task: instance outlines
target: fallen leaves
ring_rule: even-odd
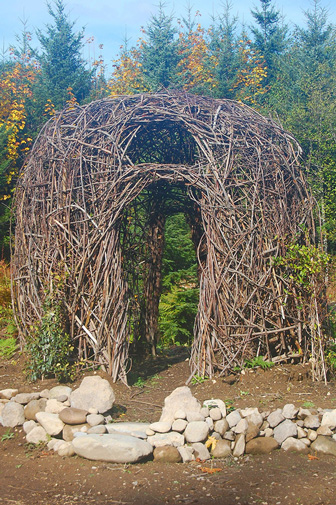
[[[200,468],[203,473],[212,474],[214,474],[223,470],[220,468],[200,467],[202,468]]]

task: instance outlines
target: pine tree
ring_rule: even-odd
[[[83,46],[83,30],[77,33],[74,32],[74,22],[70,21],[68,16],[65,12],[65,6],[62,0],[54,0],[53,4],[47,3],[49,13],[53,20],[53,24],[47,24],[45,32],[37,29],[37,36],[41,46],[41,52],[36,54],[37,59],[41,67],[41,75],[37,92],[40,100],[44,106],[49,98],[56,109],[63,108],[68,100],[72,98],[81,103],[90,93],[91,79],[91,72],[87,70],[84,62],[81,56],[81,50]]]
[[[178,48],[177,31],[173,24],[173,18],[165,13],[163,3],[160,2],[158,15],[153,15],[145,32],[145,37],[141,49],[141,57],[140,59],[145,83],[151,91],[157,91],[162,87],[167,88],[172,87],[176,87],[178,83],[177,72],[176,68],[179,60]]]

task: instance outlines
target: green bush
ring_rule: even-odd
[[[40,378],[55,377],[62,382],[74,379],[75,366],[72,361],[72,357],[74,349],[70,337],[64,330],[64,323],[62,315],[61,304],[48,298],[44,305],[44,314],[40,325],[34,334],[27,342],[27,349],[29,354],[29,358],[27,368],[28,375],[31,380],[36,380]]]

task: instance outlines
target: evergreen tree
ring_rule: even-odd
[[[251,26],[250,28],[254,38],[253,44],[255,49],[261,53],[265,60],[268,71],[268,81],[271,81],[275,76],[279,56],[284,52],[286,45],[287,27],[281,24],[281,19],[280,12],[272,5],[274,0],[260,0],[261,9],[250,10],[255,20],[256,26]]]
[[[158,14],[152,16],[151,20],[145,32],[146,36],[141,48],[141,64],[145,82],[151,91],[159,90],[162,87],[167,88],[172,87],[176,87],[178,83],[177,72],[177,65],[179,60],[178,47],[178,42],[176,38],[177,31],[173,24],[173,18],[164,12],[164,6],[160,1]]]
[[[74,32],[74,22],[70,21],[68,16],[65,12],[65,6],[62,0],[54,0],[53,4],[47,3],[49,13],[54,23],[46,25],[46,31],[37,30],[37,36],[41,46],[41,52],[36,54],[37,59],[41,67],[41,74],[38,88],[36,92],[43,106],[49,99],[57,110],[64,107],[70,96],[78,102],[82,102],[90,93],[91,79],[91,72],[87,70],[81,56],[81,50],[83,46],[83,30],[78,33]]]

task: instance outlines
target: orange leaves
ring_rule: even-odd
[[[139,48],[133,48],[129,51],[123,51],[119,59],[114,61],[114,70],[111,78],[107,86],[110,95],[114,96],[123,94],[127,94],[139,92],[145,92],[149,90],[144,81],[141,66],[140,57],[141,53]],[[140,47],[143,42],[139,39]]]
[[[202,468],[200,468],[203,473],[206,473],[211,475],[212,474],[218,473],[219,472],[223,470],[220,468],[200,467]]]

